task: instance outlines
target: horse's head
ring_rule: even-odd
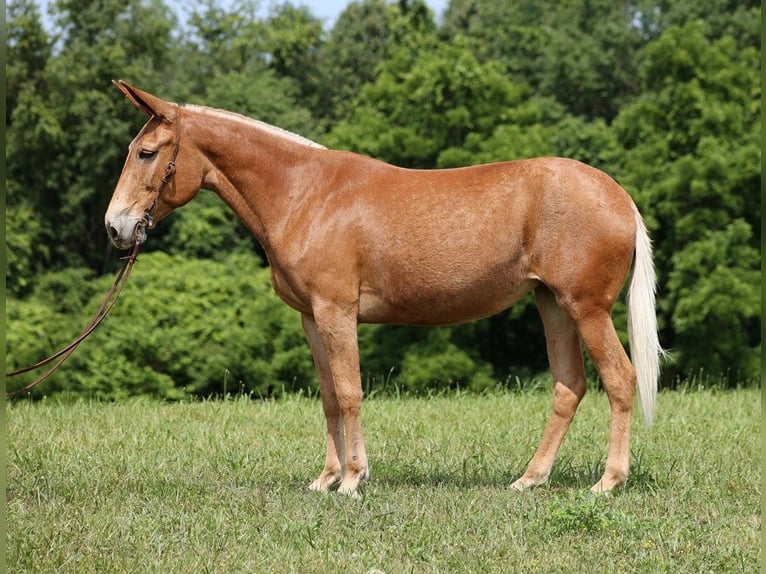
[[[174,209],[183,205],[193,198],[200,188],[202,175],[185,164],[181,141],[180,107],[137,89],[122,81],[113,82],[133,104],[149,116],[149,120],[131,143],[122,172],[105,215],[105,225],[110,239],[115,246],[121,249],[127,249],[136,242],[143,242],[146,238],[146,230],[151,228]],[[176,162],[187,168],[176,172]]]

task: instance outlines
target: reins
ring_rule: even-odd
[[[96,312],[79,336],[68,345],[50,356],[30,366],[22,368],[6,373],[6,379],[39,369],[54,362],[53,366],[35,380],[20,389],[6,394],[10,398],[29,391],[52,375],[69,357],[74,351],[99,325],[106,317],[116,302],[125,286],[136,262],[141,243],[137,238],[139,229],[151,225],[153,213],[147,212],[143,222],[136,227],[135,241],[130,253],[121,259],[126,261],[116,276],[110,289]],[[154,211],[159,197],[164,188],[174,176],[176,171],[176,161],[180,145],[180,119],[178,115],[175,120],[176,126],[176,139],[170,160],[166,164],[157,195],[150,211]]]
[[[140,247],[140,243],[136,241],[129,255],[123,258],[125,263],[116,276],[112,285],[98,309],[79,336],[68,345],[50,356],[30,366],[22,368],[6,373],[6,379],[25,373],[37,370],[56,361],[54,365],[32,382],[22,388],[7,394],[9,398],[29,391],[52,375],[69,357],[79,345],[83,341],[93,332],[106,317],[118,299],[127,282],[133,267],[135,264]]]

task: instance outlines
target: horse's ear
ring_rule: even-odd
[[[175,111],[176,105],[165,101],[153,95],[134,87],[122,80],[112,80],[113,84],[124,94],[131,103],[150,117],[155,116],[171,123],[175,116]]]

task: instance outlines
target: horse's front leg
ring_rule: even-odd
[[[357,336],[356,314],[331,304],[315,305],[313,317],[304,316],[303,323],[313,353],[319,379],[324,411],[327,421],[327,454],[323,471],[311,487],[317,490],[325,490],[341,477],[339,492],[354,495],[359,484],[369,477],[367,457],[362,433],[361,416],[362,397]]]
[[[303,327],[313,355],[319,383],[321,397],[327,426],[326,439],[326,456],[323,470],[318,477],[309,486],[310,490],[326,491],[335,483],[340,482],[345,464],[345,445],[343,419],[338,402],[326,353],[320,339],[316,323],[312,316],[302,315]]]

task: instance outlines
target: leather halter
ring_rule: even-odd
[[[163,184],[167,185],[176,171],[176,161],[180,146],[180,109],[176,114],[175,119],[171,122],[175,124],[175,140],[172,154],[170,160],[166,163],[164,174],[161,180]]]
[[[156,196],[150,208],[146,211],[144,219],[140,222],[136,229],[136,234],[141,227],[146,227],[152,224],[154,215],[160,196],[175,174],[176,172],[176,161],[180,147],[180,109],[174,117],[176,118],[170,122],[175,124],[175,140],[171,157],[166,164],[164,169],[164,173],[161,179],[161,183],[158,189],[156,189]],[[157,116],[153,116],[150,120],[155,118]]]

